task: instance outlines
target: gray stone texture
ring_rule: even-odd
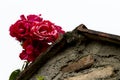
[[[110,74],[106,73],[102,73],[105,72],[103,71],[100,73],[97,74],[104,76],[102,77],[98,76],[96,77],[85,79],[84,78],[76,79],[77,80],[120,80],[120,45],[119,45],[105,41],[97,40],[90,39],[82,35],[75,32],[68,32],[65,37],[66,37],[67,41],[67,46],[66,44],[65,48],[58,52],[57,55],[54,56],[43,65],[45,66],[40,67],[40,69],[34,74],[30,80],[36,80],[36,76],[44,76],[44,79],[47,80],[71,80],[69,79],[68,78],[84,75],[90,76],[91,74],[96,75],[97,73],[95,70],[99,72],[101,72],[98,70],[102,68],[104,70],[105,67],[105,70],[107,66],[109,66],[111,71],[107,71],[112,73]],[[91,58],[91,60],[87,58],[87,59],[84,58],[89,57]],[[105,76],[101,75],[104,74]],[[70,79],[72,80],[74,79]],[[74,65],[76,66],[73,66]],[[72,67],[69,67],[70,66]],[[66,69],[68,70],[65,70]]]

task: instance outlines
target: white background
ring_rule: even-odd
[[[21,68],[23,63],[24,62],[19,59],[19,54],[22,50],[22,49],[19,43],[13,38],[9,35],[9,29],[10,25],[14,23],[17,19],[18,20],[20,15],[23,14],[27,15],[32,14],[42,14],[42,17],[51,21],[57,25],[61,26],[65,31],[70,31],[74,29],[76,27],[81,24],[83,24],[87,26],[87,28],[95,30],[109,33],[113,34],[120,35],[120,28],[119,30],[120,24],[120,0],[0,0],[0,80],[8,80],[8,78],[11,72],[16,69]]]

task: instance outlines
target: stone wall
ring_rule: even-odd
[[[43,76],[45,80],[120,80],[120,45],[119,45],[105,41],[97,40],[90,39],[82,35],[75,32],[76,33],[70,32],[68,32],[65,37],[66,37],[67,41],[67,45],[61,50],[58,53],[57,51],[57,55],[53,56],[50,60],[48,60],[46,64],[45,64],[38,70],[36,74],[34,74],[32,78],[29,80],[37,80],[36,77],[37,76]]]

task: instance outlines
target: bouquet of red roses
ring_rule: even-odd
[[[19,20],[17,20],[14,24],[13,23],[10,27],[9,31],[11,36],[16,38],[21,44],[23,48],[23,49],[19,56],[22,60],[27,60],[29,62],[33,62],[40,53],[44,51],[58,38],[60,34],[64,34],[65,33],[60,26],[58,26],[48,20],[43,20],[43,18],[39,17],[42,15],[29,15],[26,17],[23,15],[21,15]]]
[[[60,26],[56,25],[50,21],[48,20],[43,20],[43,18],[41,18],[41,15],[37,15],[31,14],[26,17],[23,15],[21,15],[19,20],[18,20],[13,24],[11,25],[9,29],[10,33],[11,36],[16,38],[16,40],[20,42],[23,49],[19,56],[21,60],[26,60],[28,64],[29,63],[32,62],[43,52],[53,43],[56,41],[59,36],[60,35],[65,33]],[[19,69],[17,70],[15,70],[11,75],[9,79],[10,80],[16,79],[15,78],[20,71]]]

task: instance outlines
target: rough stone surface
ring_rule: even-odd
[[[86,56],[80,59],[79,60],[74,62],[70,64],[67,65],[69,66],[67,66],[63,68],[62,67],[62,72],[71,72],[76,71],[82,69],[84,69],[90,66],[94,63],[94,59],[91,55],[87,55],[89,56]]]
[[[106,66],[108,67],[101,67],[96,69],[92,69],[91,72],[87,73],[88,74],[83,74],[72,77],[70,77],[63,80],[94,80],[102,78],[106,78],[112,76],[113,74],[113,68],[110,66]]]
[[[44,79],[47,80],[64,80],[68,78],[75,77],[79,75],[87,76],[91,78],[89,79],[71,79],[74,80],[120,80],[120,45],[114,44],[113,43],[96,40],[92,40],[87,38],[87,37],[82,36],[81,34],[76,34],[75,32],[75,36],[73,33],[69,40],[69,37],[67,37],[68,41],[67,39],[68,44],[67,44],[66,48],[65,48],[61,51],[56,54],[59,54],[55,56],[47,62],[44,66],[40,68],[36,74],[34,74],[30,80],[36,80],[36,76],[44,76]],[[78,69],[78,66],[73,66],[76,68],[73,70],[67,71],[63,71],[63,69],[73,63],[77,62],[86,56],[88,56],[91,55],[93,57],[94,61],[94,63],[90,64],[92,65],[82,69],[79,67]],[[94,74],[94,76],[93,78],[89,76],[93,76],[91,75]],[[94,77],[98,75],[100,75],[96,78]],[[71,34],[70,32],[69,34]],[[106,67],[107,66],[109,67]],[[102,73],[104,74],[101,74]]]

